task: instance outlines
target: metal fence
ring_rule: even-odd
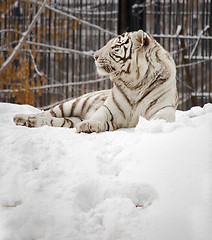
[[[118,8],[117,1],[111,0],[95,0],[97,1],[71,0],[62,1],[56,0],[51,0],[46,6],[44,11],[40,17],[19,55],[10,68],[1,76],[0,87],[0,101],[16,103],[28,103],[38,107],[42,107],[47,108],[64,100],[73,98],[88,92],[103,89],[111,88],[111,81],[107,78],[99,78],[97,74],[92,56],[93,52],[105,45],[106,42],[117,34]],[[8,57],[14,49],[22,35],[26,30],[43,2],[23,0],[15,1],[8,0],[6,1],[0,1],[0,66]]]
[[[177,82],[179,94],[179,109],[185,110],[195,105],[203,105],[208,102],[212,102],[212,5],[211,0],[114,0],[68,0],[64,1],[56,0],[50,0],[40,17],[19,55],[13,63],[1,77],[0,84],[0,101],[31,104],[37,107],[47,108],[61,101],[75,97],[88,92],[112,87],[111,83],[108,78],[98,78],[91,53],[101,47],[111,38],[118,33],[134,30],[142,29],[148,32],[158,40],[165,49],[171,53],[176,63],[177,69]],[[17,43],[27,28],[40,7],[41,2],[32,0],[8,0],[0,2],[0,66],[14,49]]]

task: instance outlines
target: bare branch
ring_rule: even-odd
[[[171,34],[151,34],[152,37],[157,38],[166,38],[175,39],[177,38],[182,39],[186,39],[195,40],[199,38],[199,36],[195,35],[187,35],[179,34],[181,35]],[[202,35],[201,38],[201,39],[208,40],[212,40],[212,36],[206,36]]]
[[[7,68],[10,63],[12,63],[15,58],[20,51],[24,44],[28,36],[32,30],[35,24],[42,12],[47,2],[47,0],[44,0],[44,1],[41,7],[35,16],[28,28],[26,32],[24,32],[22,37],[21,38],[19,42],[12,53],[2,65],[0,69],[0,74],[2,74]]]
[[[61,87],[70,86],[81,85],[94,83],[106,81],[108,80],[109,82],[109,78],[107,77],[103,77],[98,79],[93,80],[83,81],[76,82],[62,83],[47,85],[45,85],[37,87],[30,87],[30,90],[34,90],[45,89]],[[0,93],[7,93],[18,92],[17,88],[16,90],[10,89],[2,89],[4,90],[0,90]],[[25,91],[24,87],[22,90],[23,91]]]
[[[176,66],[176,68],[180,68],[184,67],[193,66],[198,64],[208,62],[206,61],[211,61],[212,59],[212,58],[207,58],[209,59],[206,59],[199,61],[191,63],[181,64]]]
[[[68,54],[72,53],[80,55],[84,55],[92,57],[94,52],[93,50],[85,51],[81,51],[74,49],[61,47],[53,45],[42,43],[31,41],[26,40],[26,43],[29,45],[33,45],[45,48],[52,49],[53,49],[52,53],[68,53]],[[0,49],[0,50],[7,51],[7,47],[13,44],[17,44],[17,41],[13,41],[6,46],[6,45],[1,46]]]
[[[34,67],[35,70],[38,75],[42,77],[43,75],[44,77],[44,73],[40,72],[38,69],[33,56],[32,53],[32,51],[30,50],[28,50],[30,54]]]
[[[4,30],[0,30],[0,33],[8,32],[12,32],[17,33],[21,35],[23,35],[23,33],[14,29],[2,29]]]
[[[201,31],[195,45],[190,55],[190,59],[191,59],[199,43],[201,38],[205,31],[207,31],[209,29],[209,25],[208,25],[202,30]]]
[[[81,51],[73,49],[61,47],[56,46],[42,43],[39,43],[31,41],[26,41],[27,44],[39,46],[47,48],[49,48],[53,49],[58,50],[65,53],[73,53],[81,55],[92,56],[94,52],[92,51]]]
[[[70,86],[79,85],[88,84],[100,82],[105,81],[110,79],[107,77],[103,77],[98,79],[93,80],[83,81],[76,82],[62,83],[48,85],[44,85],[39,87],[34,87],[30,89],[35,90],[50,88],[61,87]]]

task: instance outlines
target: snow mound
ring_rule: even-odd
[[[176,111],[176,123],[167,123],[162,120],[155,120],[147,121],[141,117],[136,128],[130,129],[122,129],[112,132],[85,134],[77,134],[75,129],[55,128],[46,126],[39,128],[18,127],[13,122],[13,115],[20,113],[36,113],[40,111],[27,105],[17,105],[0,103],[0,218],[0,240],[100,240],[154,240],[158,239],[169,240],[207,240],[212,239],[212,110],[212,104],[206,104],[203,108],[195,107],[186,112]]]

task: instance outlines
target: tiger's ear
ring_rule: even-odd
[[[144,46],[144,47],[148,46],[150,42],[150,38],[148,36],[144,31],[140,30],[136,32],[133,32],[131,37],[133,42],[136,48],[137,46],[138,48]]]

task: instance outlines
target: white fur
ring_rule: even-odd
[[[22,125],[30,127],[37,127],[45,125],[60,127],[76,127],[77,132],[96,132],[109,131],[121,128],[126,128],[135,127],[138,122],[139,116],[149,119],[163,119],[170,122],[175,120],[175,111],[177,107],[176,73],[175,64],[169,54],[149,35],[141,30],[134,32],[126,33],[111,40],[102,48],[94,54],[95,62],[99,74],[104,75],[109,75],[111,80],[115,86],[110,90],[105,90],[87,94],[57,106],[48,111],[33,115],[18,115],[13,118],[17,125]]]

